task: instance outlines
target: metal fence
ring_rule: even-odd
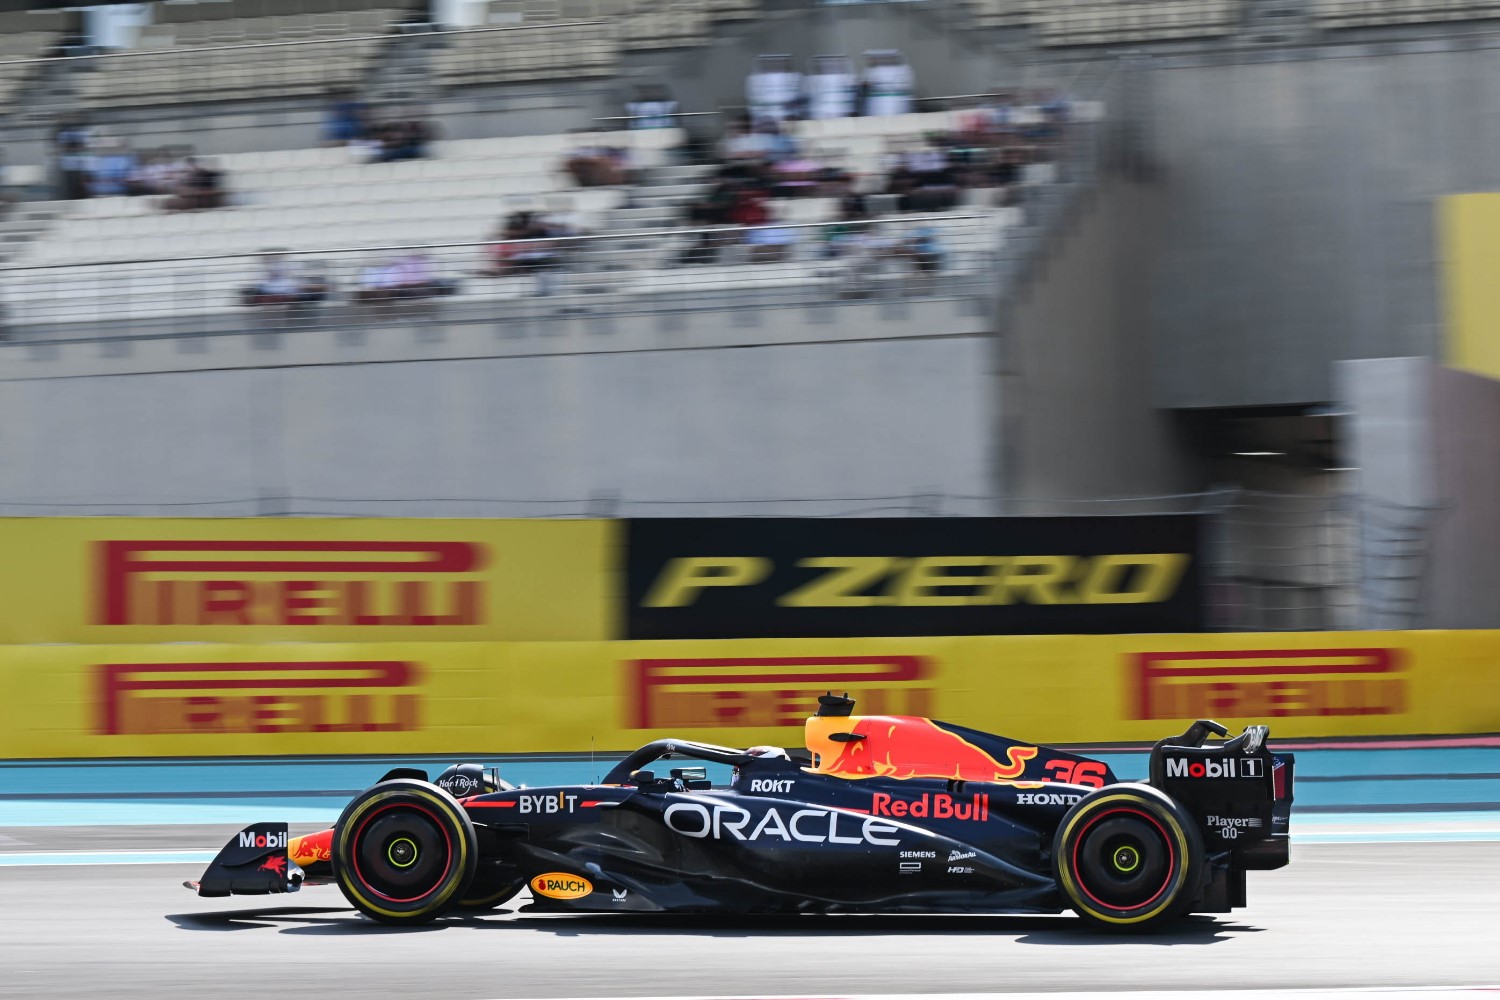
[[[500,321],[510,317],[598,312],[621,314],[675,310],[727,309],[988,294],[993,284],[994,257],[1007,236],[1005,215],[954,213],[897,216],[855,222],[677,229],[549,239],[501,239],[482,243],[415,245],[0,268],[4,336],[11,340],[62,341],[368,326],[393,318],[450,324]]]

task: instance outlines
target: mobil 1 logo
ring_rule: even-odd
[[[1212,758],[1168,757],[1165,762],[1166,777],[1180,779],[1256,779],[1265,777],[1265,760],[1255,757],[1232,757]]]

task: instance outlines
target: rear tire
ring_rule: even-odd
[[[333,839],[334,872],[342,893],[355,908],[376,921],[391,924],[415,924],[430,921],[459,900],[473,879],[478,859],[477,838],[467,814],[447,792],[426,782],[410,779],[394,779],[372,786],[350,802],[335,825]]]
[[[1175,801],[1150,785],[1122,784],[1105,787],[1083,798],[1064,816],[1054,840],[1054,857],[1060,887],[1071,907],[1087,922],[1114,929],[1153,929],[1183,914],[1197,896],[1202,884],[1204,853],[1196,823]]]

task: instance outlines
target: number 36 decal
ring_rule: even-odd
[[[1053,776],[1044,780],[1094,787],[1099,788],[1104,786],[1105,764],[1097,761],[1077,761],[1062,759],[1046,761],[1045,768],[1053,772]]]

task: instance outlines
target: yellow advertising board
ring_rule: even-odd
[[[1494,279],[1500,272],[1500,192],[1448,195],[1440,200],[1438,234],[1444,300],[1445,344],[1443,360],[1453,367],[1500,379],[1500,283]]]
[[[0,642],[152,643],[167,642],[244,642],[529,641],[606,639],[617,634],[613,569],[620,523],[599,520],[237,519],[65,518],[61,519],[0,519],[4,571],[0,573]]]
[[[495,755],[526,752],[621,751],[666,734],[730,745],[801,745],[801,724],[823,691],[850,692],[861,714],[916,714],[1035,741],[1056,743],[1145,742],[1180,731],[1195,717],[1215,718],[1233,728],[1264,721],[1279,738],[1500,732],[1500,631],[1118,636],[1055,636],[610,642],[0,646],[0,758],[372,754]]]

